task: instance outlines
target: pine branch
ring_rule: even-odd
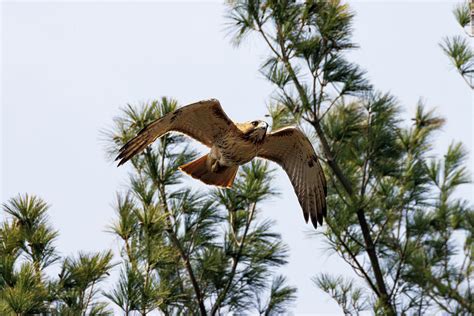
[[[171,213],[168,205],[166,193],[164,185],[161,183],[157,183],[154,178],[155,185],[158,189],[163,209],[165,213],[168,226],[166,230],[171,240],[177,249],[185,265],[185,268],[190,278],[196,297],[201,315],[203,316],[207,315],[201,290],[196,278],[191,264],[189,258],[186,254],[183,247],[180,242],[174,231],[172,224]],[[165,157],[164,153],[161,157],[161,178],[164,179],[164,167]],[[163,153],[165,150],[167,145],[166,142],[166,138],[164,138],[161,143],[163,147]]]
[[[240,241],[237,241],[237,236],[235,236],[235,242],[240,246],[236,255],[233,259],[233,263],[231,269],[228,280],[222,292],[218,296],[211,311],[212,316],[216,315],[217,312],[231,287],[233,281],[236,273],[237,268],[244,246],[245,242],[256,208],[256,202],[254,202],[250,210],[245,228],[242,236]]]
[[[365,248],[368,254],[376,280],[378,291],[381,297],[391,314],[396,314],[391,306],[391,305],[385,283],[376,252],[364,211],[359,208],[356,213],[359,221],[366,246]],[[352,186],[343,173],[333,156],[325,135],[322,130],[319,122],[313,120],[312,124],[315,129],[323,147],[327,162],[343,186],[347,194],[352,197],[353,202],[354,200]]]
[[[376,280],[378,291],[388,314],[395,315],[395,311],[390,301],[389,297],[376,251],[371,235],[368,223],[363,209],[359,208],[356,213],[362,232],[366,246],[365,248],[369,257]],[[343,186],[347,194],[352,197],[353,202],[355,200],[353,187],[340,168],[333,155],[325,135],[320,125],[319,118],[315,117],[316,113],[313,113],[314,119],[310,122],[314,128],[320,140],[328,163],[332,170]],[[280,57],[294,84],[304,105],[309,106],[309,101],[306,94],[287,56],[280,25],[276,23],[277,35],[277,39],[280,49],[280,54],[276,55]],[[259,30],[262,35],[265,34],[259,24]],[[274,46],[270,46],[272,50],[275,54]],[[265,42],[269,43],[265,36]]]
[[[373,241],[371,236],[369,227],[363,209],[359,208],[356,213],[359,221],[366,246],[365,248],[368,254],[376,280],[378,291],[390,315],[396,315],[390,302],[385,283],[378,259]],[[354,202],[354,192],[351,184],[343,173],[335,159],[331,149],[317,117],[309,122],[315,130],[321,142],[324,153],[328,164],[344,188],[346,192]],[[308,100],[305,92],[289,62],[285,62],[285,65],[298,91],[303,104],[308,104]],[[280,46],[283,51],[285,46]],[[285,56],[282,51],[283,60]]]
[[[85,315],[88,308],[91,302],[94,292],[94,288],[96,281],[97,280],[94,280],[91,285],[90,288],[90,290],[85,303],[84,306],[84,312],[83,314]]]
[[[356,265],[358,269],[362,274],[366,281],[377,296],[380,296],[378,289],[373,282],[371,278],[367,273],[364,268],[360,263],[356,256],[347,244],[340,236],[338,233],[334,233],[338,239],[340,243],[344,248]],[[334,228],[328,220],[327,225],[333,230],[331,231],[336,232]]]
[[[437,289],[444,293],[447,293],[449,297],[453,299],[469,312],[474,314],[474,306],[473,302],[469,302],[465,300],[465,298],[461,296],[458,292],[454,290],[449,286],[447,286],[441,282],[438,278],[434,277],[430,277],[430,280]]]

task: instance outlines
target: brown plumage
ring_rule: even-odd
[[[254,121],[242,123],[233,123],[225,113],[217,100],[211,99],[187,105],[163,116],[146,127],[120,149],[119,154],[116,160],[120,160],[118,165],[121,165],[143,150],[158,138],[169,132],[179,132],[187,135],[199,141],[210,148],[210,152],[198,159],[181,166],[180,170],[205,183],[228,188],[232,186],[235,177],[239,166],[248,162],[254,158],[259,157],[271,160],[283,167],[290,179],[303,211],[306,223],[310,219],[316,229],[318,222],[320,226],[326,214],[326,180],[317,157],[311,144],[305,135],[298,129],[294,127],[287,127],[267,134],[268,124],[262,121]]]

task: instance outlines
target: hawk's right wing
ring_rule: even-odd
[[[167,114],[153,122],[140,131],[137,135],[123,146],[120,150],[116,160],[120,160],[118,167],[134,156],[142,151],[159,137],[169,132],[174,131],[185,134],[197,140],[210,148],[216,139],[221,135],[230,129],[237,128],[234,124],[228,117],[223,110],[218,100],[214,99],[210,99],[187,105]]]

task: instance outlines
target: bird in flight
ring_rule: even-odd
[[[190,136],[210,148],[210,152],[200,158],[179,167],[180,170],[207,184],[229,188],[231,187],[239,167],[257,157],[273,161],[280,165],[288,174],[302,209],[306,223],[311,218],[312,225],[316,228],[318,223],[322,225],[323,219],[326,215],[326,181],[320,164],[311,143],[301,131],[294,127],[287,127],[271,132],[267,132],[268,126],[266,122],[258,120],[242,123],[234,123],[223,110],[218,100],[210,99],[187,105],[167,114],[151,123],[143,129],[120,149],[116,160],[119,160],[118,166],[123,164],[144,149],[158,138],[170,132],[178,132]]]

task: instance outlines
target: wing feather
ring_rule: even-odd
[[[193,138],[207,146],[211,147],[218,137],[222,135],[231,129],[237,129],[234,123],[228,117],[223,110],[218,100],[214,99],[210,99],[187,105],[167,114],[151,123],[143,129],[120,149],[116,160],[120,160],[118,165],[121,165],[143,150],[158,138],[167,133],[173,131],[185,134]]]
[[[266,136],[265,141],[260,148],[257,156],[271,160],[281,165],[288,175],[293,186],[303,211],[304,217],[307,223],[310,217],[312,224],[316,228],[318,223],[321,225],[326,214],[326,180],[320,164],[313,148],[310,142],[307,138],[299,129],[292,127],[287,127],[271,133]]]

